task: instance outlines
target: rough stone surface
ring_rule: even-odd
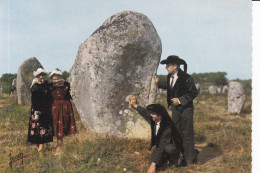
[[[15,90],[13,94],[17,95],[15,94],[17,94],[17,90],[16,87],[17,89],[16,83],[17,85],[17,79],[13,79],[12,84],[13,87],[14,85],[15,89]]]
[[[1,85],[0,84],[0,92],[1,94],[3,89]]]
[[[224,85],[222,89],[222,93],[227,93],[228,91],[228,86],[226,85]]]
[[[244,89],[242,84],[236,81],[231,81],[229,82],[228,97],[228,112],[232,114],[240,114],[243,108],[245,103],[245,99],[246,97],[244,93]]]
[[[158,87],[157,93],[160,94],[167,94],[167,90],[159,88]]]
[[[221,93],[222,88],[223,87],[219,86],[215,89],[217,89],[217,93]]]
[[[200,83],[196,83],[195,85],[198,91],[198,93],[201,93],[200,87],[201,89]]]
[[[30,87],[32,83],[33,77],[34,79],[33,72],[34,71],[35,71],[39,68],[43,68],[39,61],[34,57],[28,59],[22,63],[18,70],[16,83],[17,95],[18,100],[18,104],[27,104],[31,102],[31,94]]]
[[[156,95],[156,85],[153,77],[156,73],[161,54],[161,41],[151,21],[145,15],[135,12],[128,11],[116,14],[107,19],[87,40],[80,45],[75,62],[72,68],[69,80],[71,84],[73,99],[82,121],[91,130],[100,133],[104,133],[121,137],[128,137],[149,138],[150,134],[150,128],[148,124],[134,109],[129,106],[128,100],[128,96],[132,94],[136,95],[140,105],[145,106],[149,104],[154,103]]]
[[[17,80],[18,79],[13,79],[12,83],[13,84],[11,85],[16,87],[16,83],[18,82],[16,82]]]
[[[209,90],[208,88],[210,94],[212,94],[213,95],[217,93],[217,88],[214,86],[213,85],[209,86]]]

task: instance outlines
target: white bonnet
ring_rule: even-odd
[[[60,75],[61,77],[62,73],[63,72],[56,70],[54,70],[54,72],[53,70],[49,76],[49,78],[52,78],[53,75]]]
[[[35,76],[36,78],[39,74],[44,73],[46,76],[48,73],[45,69],[39,68],[35,71],[33,71],[34,78]]]

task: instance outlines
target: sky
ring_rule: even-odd
[[[230,80],[238,78],[243,79],[247,79],[251,78],[252,30],[252,16],[251,11],[252,5],[250,0],[182,0],[131,0],[127,1],[117,0],[109,0],[111,1],[99,0],[94,1],[88,0],[36,0],[25,0],[21,1],[13,0],[0,0],[0,76],[4,73],[16,73],[22,62],[31,57],[36,57],[41,63],[46,70],[51,71],[57,68],[69,71],[75,60],[79,45],[89,37],[96,29],[102,25],[105,20],[114,14],[124,11],[135,11],[146,15],[152,22],[157,31],[162,43],[162,53],[161,60],[166,58],[170,55],[177,55],[188,63],[188,73],[193,73],[216,72],[221,71],[227,72],[227,76]],[[168,74],[164,65],[160,65],[156,74]]]

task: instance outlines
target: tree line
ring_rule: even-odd
[[[195,83],[198,83],[202,84],[206,83],[218,86],[228,85],[228,80],[226,77],[227,73],[225,72],[211,72],[209,73],[194,73],[190,75],[193,77]],[[0,79],[0,85],[2,86],[3,90],[4,93],[8,93],[13,80],[14,79],[17,77],[17,74],[6,73],[2,75]],[[251,84],[251,79],[247,80],[234,79],[236,80],[234,81],[238,81],[242,83],[243,83],[246,90],[250,90],[252,89]],[[69,76],[69,72],[65,71],[63,71],[62,78],[66,80]],[[161,80],[166,80],[166,75],[158,75],[158,78]],[[58,68],[55,69],[57,70],[62,71]]]
[[[193,77],[195,83],[199,83],[203,84],[204,83],[208,83],[219,86],[224,85],[225,85],[229,82],[228,81],[226,77],[227,73],[225,72],[212,72],[208,73],[194,73],[190,75]],[[166,75],[158,75],[159,80],[166,80]]]
[[[228,84],[228,80],[226,77],[227,73],[225,72],[212,72],[208,73],[194,73],[190,75],[193,77],[195,83],[205,84],[206,86],[213,85],[219,86],[223,86]],[[251,93],[252,87],[251,85],[252,81],[251,79],[245,80],[238,79],[234,79],[233,81],[237,81],[243,84],[244,85],[245,93]],[[167,76],[165,75],[158,75],[159,80],[163,80],[166,81]]]
[[[17,74],[15,73],[13,74],[9,73],[5,73],[4,75],[3,73],[0,79],[0,87],[2,87],[2,92],[5,93],[9,93],[10,88],[12,84],[12,81],[17,78]],[[69,76],[69,72],[67,72],[66,70],[61,73],[63,73],[62,76],[63,80],[64,78],[66,81]],[[55,69],[60,71],[62,71],[58,68]]]

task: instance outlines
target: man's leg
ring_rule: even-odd
[[[168,144],[165,148],[165,155],[166,159],[164,160],[169,161],[169,165],[171,166],[175,165],[173,166],[177,166],[179,157],[179,153],[177,149],[176,148],[175,144],[174,143],[172,144]]]
[[[158,158],[158,156],[156,152],[153,152],[149,163],[150,167],[153,167],[154,160],[157,160],[156,164],[155,164],[157,169],[158,168],[163,168],[168,162],[169,161],[172,167],[172,165],[178,166],[177,165],[178,163],[179,153],[176,148],[175,144],[173,143],[166,145],[164,149],[162,157],[161,156],[160,160],[156,159]]]
[[[172,116],[172,120],[175,124],[176,127],[179,131],[182,136],[181,127],[181,114],[172,104],[171,106]]]
[[[181,115],[181,126],[180,124],[181,130],[182,133],[181,133],[183,140],[184,154],[185,158],[189,163],[193,163],[194,160],[196,156],[194,148],[194,134],[193,117],[193,108],[187,108],[185,109],[184,109]]]

